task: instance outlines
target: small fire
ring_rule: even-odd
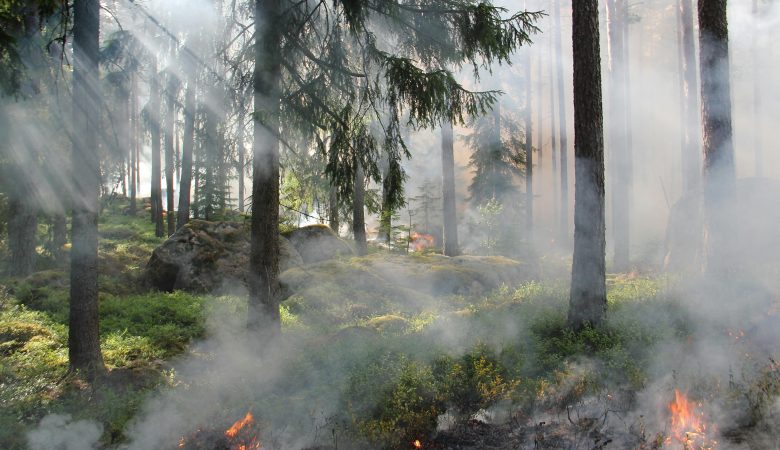
[[[415,449],[420,449],[422,448],[422,444],[420,440],[414,440],[412,444]]]
[[[411,237],[411,241],[414,251],[420,252],[428,248],[432,248],[435,244],[435,239],[433,235],[427,234],[423,234],[415,232],[412,232]]]
[[[707,438],[708,427],[703,418],[703,413],[697,410],[702,404],[695,404],[689,400],[686,396],[676,389],[675,392],[675,400],[669,404],[669,410],[671,414],[671,437],[683,444],[683,450],[693,449],[710,450],[717,446],[717,441],[713,440]]]
[[[237,421],[229,428],[224,433],[225,437],[228,438],[231,450],[256,450],[262,448],[262,444],[258,441],[251,428],[254,424],[254,419],[250,410],[242,419]]]

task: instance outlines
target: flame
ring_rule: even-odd
[[[414,440],[412,444],[415,449],[419,449],[422,448],[422,444],[420,440]]]
[[[423,234],[415,232],[412,232],[411,237],[411,242],[415,252],[420,252],[428,248],[434,247],[435,243],[435,237],[429,234]]]
[[[686,396],[677,389],[675,391],[675,400],[669,404],[669,410],[671,414],[671,437],[683,444],[683,449],[692,449],[711,450],[717,445],[717,441],[709,439],[707,437],[708,428],[706,423],[703,419],[703,413],[696,409],[702,405],[691,402]]]
[[[262,448],[262,445],[253,434],[255,434],[249,429],[254,423],[254,418],[250,410],[243,418],[237,421],[228,429],[224,433],[225,437],[230,441],[230,450],[256,450]]]

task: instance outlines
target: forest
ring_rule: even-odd
[[[0,449],[130,449],[309,450],[388,449],[738,449],[780,450],[780,164],[771,124],[780,109],[780,49],[780,3],[773,0],[228,0],[0,0]]]

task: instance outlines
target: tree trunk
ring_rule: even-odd
[[[458,223],[456,205],[455,178],[454,169],[454,142],[452,122],[444,120],[442,124],[442,199],[443,221],[443,235],[444,239],[443,246],[445,255],[453,257],[460,254],[457,229]]]
[[[364,212],[365,202],[365,177],[362,165],[355,159],[355,174],[353,196],[353,235],[355,242],[358,256],[362,256],[367,254],[367,243]]]
[[[138,183],[137,164],[139,141],[137,95],[137,77],[134,72],[131,76],[130,103],[130,132],[131,136],[130,155],[130,198],[129,213],[131,217],[135,217],[137,210],[137,191]]]
[[[530,49],[526,49],[525,62],[526,105],[525,118],[525,139],[526,161],[526,189],[525,204],[526,213],[525,218],[526,238],[530,245],[532,241],[533,235],[533,184],[534,166],[532,120],[532,90],[531,67],[531,54]]]
[[[549,49],[550,61],[548,76],[550,83],[550,95],[549,100],[550,116],[551,162],[551,177],[553,198],[552,196],[553,218],[554,224],[552,227],[554,230],[559,222],[560,210],[560,204],[558,169],[558,140],[556,114],[556,106],[555,95],[556,91],[555,74],[555,67],[559,62],[554,51],[554,40],[551,36]],[[551,22],[553,21],[551,16]]]
[[[758,74],[760,74],[760,57],[758,47],[758,30],[759,9],[758,0],[752,0],[752,16],[754,27],[752,32],[751,55],[753,68],[752,73],[753,95],[753,141],[755,156],[755,177],[763,177],[763,152],[761,136],[762,128],[761,124],[763,117],[761,113],[761,81]]]
[[[727,11],[727,0],[709,0],[698,2],[699,27],[702,114],[704,150],[704,169],[703,173],[706,273],[715,279],[723,279],[732,270],[735,234],[733,234],[736,181],[732,135],[731,103]]]
[[[562,47],[562,30],[560,16],[560,4],[559,0],[554,0],[554,4],[553,8],[556,32],[554,36],[555,42],[555,52],[557,61],[556,68],[556,78],[558,94],[558,114],[559,116],[558,125],[560,140],[560,189],[561,198],[559,222],[559,236],[562,244],[569,242],[569,229],[568,214],[569,210],[568,191],[568,137],[566,103],[566,98],[564,86],[563,56]]]
[[[149,110],[150,122],[151,148],[152,154],[151,169],[152,173],[151,180],[151,203],[152,221],[155,225],[155,236],[160,237],[165,236],[165,232],[162,213],[163,211],[161,185],[161,143],[160,90],[160,86],[157,72],[156,61],[153,61],[151,66]]]
[[[382,203],[380,217],[380,228],[381,236],[385,241],[389,248],[392,244],[392,218],[393,212],[390,206],[390,197],[391,181],[389,176],[390,172],[390,163],[389,160],[383,174],[382,193]]]
[[[620,272],[627,271],[629,267],[630,231],[630,186],[631,176],[630,151],[627,140],[627,113],[625,77],[625,45],[623,28],[625,24],[625,0],[607,0],[609,72],[609,140],[612,180],[612,218],[614,245],[614,270]]]
[[[67,242],[67,219],[64,212],[55,212],[52,218],[52,246],[55,260],[58,265],[64,265],[65,261],[65,252],[63,251],[64,247]]]
[[[338,189],[336,185],[334,185],[332,183],[330,187],[329,202],[329,208],[328,212],[329,226],[337,235],[339,232],[340,225],[339,220]]]
[[[98,220],[100,181],[100,158],[98,148],[97,132],[100,128],[99,53],[99,14],[100,6],[98,0],[74,0],[74,51],[73,93],[74,105],[73,118],[76,126],[74,136],[72,159],[74,194],[73,199],[69,326],[68,344],[70,369],[82,372],[88,379],[92,379],[104,369],[100,346],[98,304]]]
[[[246,161],[245,163],[244,134],[244,113],[245,109],[243,104],[239,104],[236,144],[236,149],[238,157],[237,167],[238,187],[238,198],[237,200],[239,212],[244,213],[245,186],[244,179]]]
[[[699,139],[700,133],[700,127],[699,106],[697,98],[699,90],[696,68],[696,51],[694,37],[694,20],[692,0],[680,0],[680,17],[682,22],[680,27],[682,51],[683,95],[683,146],[682,164],[683,168],[683,190],[688,191],[698,189],[701,184],[701,168],[700,157],[701,147]]]
[[[253,76],[254,102],[253,180],[251,234],[249,295],[248,312],[248,328],[258,333],[261,340],[267,342],[282,333],[279,308],[279,190],[279,145],[281,86],[281,37],[282,33],[280,17],[282,13],[281,0],[255,0],[255,64]]]
[[[177,217],[177,227],[180,228],[189,222],[192,181],[192,162],[194,146],[195,119],[196,109],[195,99],[196,85],[196,76],[190,67],[190,73],[185,93],[183,142],[182,149],[181,172],[179,194],[180,192]]]
[[[575,162],[575,217],[574,246],[568,323],[577,330],[587,324],[599,325],[606,316],[605,226],[603,114],[602,108],[601,65],[599,47],[598,0],[578,0],[573,3],[573,29],[574,94]]]
[[[32,191],[18,187],[9,191],[8,208],[8,247],[10,255],[8,270],[9,275],[17,277],[25,277],[35,272],[37,256],[36,247],[37,235],[37,211],[31,202],[31,198],[23,199],[22,192],[30,192]]]
[[[166,202],[167,210],[166,214],[167,220],[167,235],[170,236],[174,233],[176,229],[174,207],[174,155],[175,151],[174,146],[176,113],[175,105],[179,82],[173,72],[169,71],[167,75],[168,79],[166,97],[166,105],[165,158],[166,196]]]

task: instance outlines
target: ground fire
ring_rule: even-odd
[[[423,251],[426,249],[435,247],[435,239],[433,235],[427,234],[412,232],[411,236],[411,240],[412,246],[414,251],[419,252]]]
[[[675,400],[670,403],[668,407],[671,414],[671,434],[667,443],[677,442],[682,444],[684,450],[709,450],[717,447],[717,441],[713,440],[708,434],[712,435],[713,431],[704,420],[704,414],[701,410],[701,403],[695,403],[689,400],[686,395],[675,389]]]

